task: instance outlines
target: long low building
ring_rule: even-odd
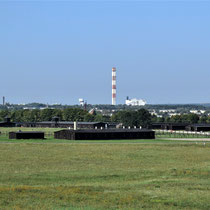
[[[27,131],[21,132],[23,131],[20,131],[16,132],[10,132],[9,135],[9,139],[44,139],[44,132],[32,131]]]
[[[155,129],[170,130],[185,130],[187,125],[189,125],[189,123],[167,123],[163,122],[161,123],[152,123],[150,127],[151,129]]]
[[[206,131],[210,131],[210,124],[194,124],[186,126],[186,130],[189,131],[195,131],[200,132],[201,131],[205,132]]]
[[[66,121],[46,121],[42,122],[26,122],[16,123],[16,126],[19,127],[42,127],[59,128],[69,128],[73,129],[74,127],[74,122]],[[104,128],[108,127],[108,123],[98,122],[77,122],[77,128],[80,129],[89,129],[102,128],[100,127]]]
[[[206,131],[210,131],[210,124],[197,124],[181,123],[168,123],[162,122],[164,123],[152,123],[150,127],[152,129],[170,130],[180,130],[191,131],[195,131],[199,132],[201,131],[205,132]]]
[[[79,140],[111,140],[130,139],[155,139],[155,132],[151,130],[143,129],[107,129],[101,130],[97,129],[85,130],[72,130],[64,129],[66,130],[62,130],[55,132],[54,133],[54,138],[57,139]]]
[[[4,121],[2,122],[0,122],[0,127],[15,127],[16,125],[16,123],[12,122],[11,122],[9,117],[5,117]]]

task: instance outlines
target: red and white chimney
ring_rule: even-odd
[[[112,69],[112,105],[116,105],[116,69],[114,66]]]

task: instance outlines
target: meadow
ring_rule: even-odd
[[[183,142],[157,139],[155,140],[90,141],[79,141],[57,140],[50,137],[45,140],[9,140],[6,135],[0,135],[0,209],[138,209],[142,208],[149,209],[210,209],[210,204],[209,200],[210,194],[210,143],[183,141]]]

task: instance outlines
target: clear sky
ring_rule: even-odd
[[[93,104],[111,104],[111,70],[114,65],[117,69],[117,103],[124,103],[126,96],[145,99],[149,104],[176,103],[195,103],[210,102],[210,1],[157,1],[139,1],[65,1],[61,2],[55,1],[0,1],[0,97],[6,96],[6,100],[12,103],[20,103],[37,102],[48,103],[77,104],[80,97]]]

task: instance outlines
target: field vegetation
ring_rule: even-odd
[[[0,139],[0,209],[137,209],[141,208],[152,209],[210,209],[210,204],[209,200],[210,194],[210,158],[209,154],[210,144],[206,143],[185,142],[157,140],[107,141],[78,141],[56,140],[51,137],[44,140],[9,140],[8,137],[3,135]]]

